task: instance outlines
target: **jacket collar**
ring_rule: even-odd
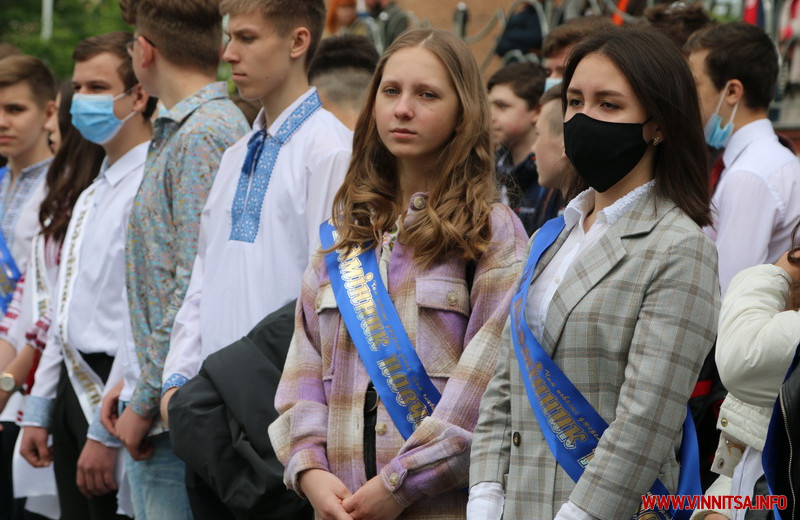
[[[664,217],[676,207],[675,202],[657,196],[654,190],[650,190],[604,234],[592,248],[592,254],[577,258],[570,270],[571,274],[556,291],[551,302],[546,319],[542,346],[548,354],[552,353],[559,340],[566,322],[575,306],[627,256],[628,238],[649,234]],[[555,243],[542,256],[533,278],[535,280],[563,244],[571,231],[565,228],[560,234]]]

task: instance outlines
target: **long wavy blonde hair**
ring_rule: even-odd
[[[475,260],[488,246],[491,234],[489,217],[492,203],[498,198],[490,138],[490,116],[487,97],[476,62],[465,43],[451,33],[435,30],[414,30],[406,33],[397,39],[381,57],[369,86],[365,104],[359,116],[354,133],[352,159],[343,184],[334,199],[332,215],[339,234],[338,241],[332,249],[350,249],[357,245],[373,248],[380,243],[382,233],[391,230],[398,217],[397,211],[403,204],[396,168],[396,159],[384,145],[379,136],[373,112],[377,92],[387,61],[400,49],[418,47],[427,49],[439,58],[452,79],[459,101],[458,121],[453,136],[440,151],[435,171],[439,173],[429,194],[428,204],[406,226],[400,225],[398,240],[413,247],[415,259],[424,266],[455,253],[468,260]]]

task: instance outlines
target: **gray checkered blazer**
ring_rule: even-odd
[[[714,342],[720,305],[716,249],[698,226],[672,202],[648,193],[601,238],[587,254],[577,260],[554,295],[545,322],[542,346],[609,425],[582,477],[575,484],[550,453],[525,394],[507,322],[502,339],[503,343],[496,371],[482,399],[479,421],[474,433],[471,458],[470,485],[480,482],[500,482],[506,491],[504,519],[550,520],[567,499],[601,520],[629,520],[657,477],[674,494],[679,470],[676,459],[687,402],[704,359]],[[542,257],[533,276],[535,280],[568,236],[566,229]]]

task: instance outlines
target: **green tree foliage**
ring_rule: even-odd
[[[68,79],[72,72],[72,64],[71,55],[76,44],[87,37],[117,30],[132,30],[121,17],[117,0],[53,0],[53,25],[52,38],[48,41],[42,41],[41,33],[42,0],[0,0],[0,42],[10,43],[21,49],[24,53],[40,57],[50,66],[60,80]]]

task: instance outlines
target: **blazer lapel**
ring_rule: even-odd
[[[612,271],[627,254],[625,242],[628,237],[649,233],[667,212],[676,207],[673,202],[659,198],[652,190],[633,205],[633,207],[614,224],[608,230],[587,253],[575,260],[563,282],[554,294],[547,315],[542,346],[551,357],[560,338],[568,318],[575,307],[586,295],[594,287]],[[551,248],[549,259],[554,255],[557,249]],[[563,243],[566,238],[560,236],[559,240]]]

